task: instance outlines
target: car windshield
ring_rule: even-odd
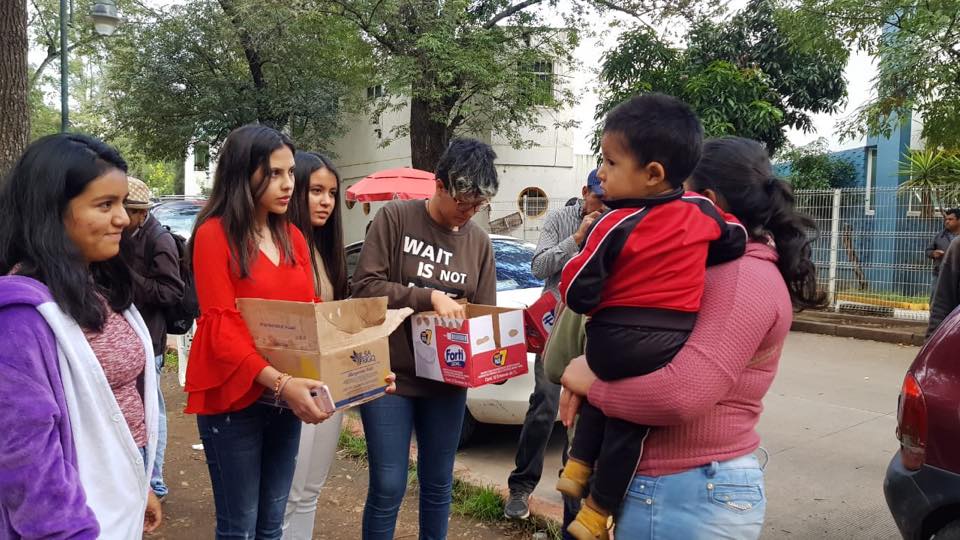
[[[162,225],[168,226],[172,232],[189,239],[192,233],[195,220],[203,205],[197,204],[174,204],[170,205],[163,205],[154,209],[152,213]]]
[[[543,282],[532,275],[531,270],[531,263],[534,253],[534,246],[519,241],[499,240],[492,240],[496,264],[497,292],[531,288],[538,288],[543,286]]]

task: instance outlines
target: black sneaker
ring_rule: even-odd
[[[504,510],[504,514],[506,518],[523,520],[528,518],[530,514],[528,500],[530,495],[528,493],[516,492],[511,492],[510,496],[505,505]]]

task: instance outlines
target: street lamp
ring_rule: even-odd
[[[119,24],[120,20],[114,0],[99,0],[94,5],[91,11],[91,16],[94,22],[95,31],[102,36],[109,36],[113,34]]]
[[[67,36],[68,20],[68,0],[60,0],[60,36],[61,70],[61,132],[67,132],[69,125],[68,60],[68,40]],[[121,19],[118,15],[116,4],[114,0],[97,0],[92,7],[90,15],[94,23],[94,28],[98,35],[109,36],[114,33]]]

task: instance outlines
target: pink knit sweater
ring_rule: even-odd
[[[598,381],[592,385],[587,399],[609,416],[652,427],[636,473],[648,476],[672,474],[715,461],[723,461],[750,453],[758,447],[760,440],[755,428],[762,410],[762,401],[776,373],[783,344],[792,323],[792,306],[787,288],[776,266],[777,252],[764,244],[752,242],[741,259],[708,269],[701,307],[695,328],[685,346],[669,365],[649,375],[609,382]]]

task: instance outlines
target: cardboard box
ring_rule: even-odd
[[[467,319],[458,327],[452,328],[445,325],[435,312],[417,313],[412,320],[412,338],[417,376],[470,388],[503,381],[528,372],[523,310],[471,304],[466,304]]]
[[[253,337],[258,350],[275,368],[295,376],[320,380],[329,387],[338,410],[354,406],[379,397],[386,392],[385,378],[390,374],[389,336],[412,313],[412,309],[387,310],[387,297],[378,297],[319,303],[309,303],[254,299],[237,299],[237,305]]]
[[[525,320],[528,350],[538,354],[543,352],[547,341],[554,325],[556,318],[558,302],[555,296],[550,291],[545,291],[541,297],[525,310]]]

